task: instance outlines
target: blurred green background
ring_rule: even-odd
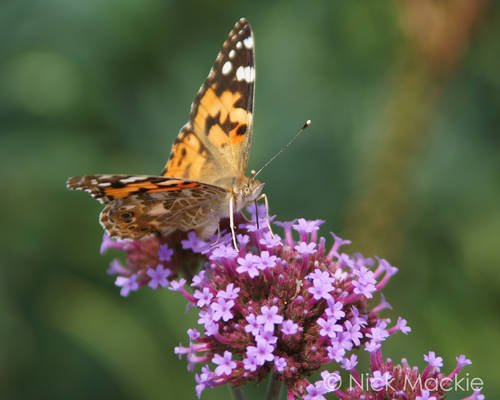
[[[384,346],[384,356],[423,367],[423,354],[432,349],[445,358],[445,373],[455,367],[455,356],[465,353],[474,363],[463,372],[484,379],[487,398],[500,398],[499,340],[500,336],[500,152],[500,12],[493,2],[474,0],[327,1],[305,2],[300,1],[24,0],[3,0],[0,5],[0,158],[2,186],[0,305],[0,399],[194,399],[194,377],[172,352],[179,341],[186,342],[185,330],[194,324],[194,313],[185,313],[185,302],[177,293],[144,289],[124,299],[105,272],[114,254],[98,255],[102,231],[97,219],[101,206],[84,194],[68,192],[63,184],[68,176],[96,173],[160,173],[179,128],[187,119],[190,104],[234,22],[243,15],[251,22],[256,37],[257,72],[254,138],[249,168],[258,168],[290,138],[307,118],[314,121],[308,131],[261,175],[271,202],[271,209],[281,220],[301,217],[327,219],[323,234],[331,230],[353,242],[348,251],[383,256],[401,269],[384,292],[394,308],[387,316],[405,316],[413,330],[409,336],[395,335]],[[203,399],[230,399],[229,391],[224,387],[204,392]],[[451,393],[449,399],[465,398],[465,393]],[[259,397],[260,389],[252,389],[250,399]]]

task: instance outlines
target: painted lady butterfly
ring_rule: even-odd
[[[195,230],[199,237],[204,239],[213,235],[217,229],[221,218],[229,217],[235,246],[233,214],[249,203],[257,200],[264,185],[255,179],[244,175],[250,151],[253,115],[255,69],[254,64],[254,43],[251,27],[245,19],[240,19],[236,24],[225,41],[206,80],[192,103],[189,121],[181,130],[172,147],[170,156],[161,176],[125,175],[94,175],[68,178],[67,185],[68,189],[83,190],[105,205],[100,217],[100,223],[112,238],[137,239],[153,234],[166,235],[178,229],[182,231]]]

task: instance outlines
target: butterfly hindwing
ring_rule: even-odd
[[[255,73],[254,58],[254,44],[252,31],[247,21],[242,18],[235,26],[224,43],[208,76],[193,102],[189,121],[181,130],[172,148],[170,157],[162,174],[165,176],[182,178],[223,185],[231,178],[242,176],[245,171],[250,150],[252,129]]]
[[[154,176],[132,175],[93,175],[68,179],[67,186],[72,189],[86,191],[106,205],[100,216],[100,222],[111,237],[118,237],[124,239],[137,239],[152,234],[159,234],[166,235],[178,229],[185,231],[207,227],[211,234],[222,208],[226,207],[227,191],[219,187],[198,182]],[[210,219],[210,215],[214,215],[214,223]]]

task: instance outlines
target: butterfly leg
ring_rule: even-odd
[[[257,230],[260,230],[259,222],[258,207],[258,199],[256,199],[255,201],[254,199],[255,211],[255,218],[256,222]]]
[[[215,242],[210,245],[210,247],[214,247],[215,246],[219,243],[221,237],[221,233],[220,226],[218,223],[217,228],[217,238]]]
[[[249,223],[253,222],[253,220],[244,214],[243,209],[240,212],[240,214],[245,221]]]
[[[235,232],[234,223],[234,214],[233,216],[234,210],[234,200],[232,195],[229,200],[229,207],[230,227],[232,235],[232,236],[234,248],[239,252],[239,249],[237,245]]]
[[[264,201],[266,212],[266,220],[267,226],[270,232],[272,237],[274,237],[274,234],[271,227],[269,219],[269,208],[267,196],[263,193],[255,200],[257,201],[261,199],[265,200]]]

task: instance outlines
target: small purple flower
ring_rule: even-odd
[[[271,233],[267,231],[268,232],[264,232],[263,236],[259,241],[259,243],[268,248],[274,248],[280,245],[281,243],[280,237],[276,235],[272,235]]]
[[[254,258],[254,262],[257,268],[261,270],[265,270],[269,268],[273,268],[275,266],[278,259],[275,255],[270,255],[268,251],[263,251],[260,256],[255,256]]]
[[[206,273],[206,271],[205,270],[201,270],[199,273],[193,276],[192,282],[190,286],[195,287],[200,287],[205,283],[207,282]]]
[[[330,360],[334,360],[337,362],[341,362],[343,359],[346,352],[345,348],[338,343],[339,342],[332,341],[332,342],[331,346],[328,346],[327,349],[328,356]]]
[[[259,333],[260,329],[260,325],[256,317],[254,313],[250,314],[246,317],[246,321],[249,323],[245,327],[245,331],[252,334],[253,336],[257,336]]]
[[[439,371],[442,366],[443,368],[443,361],[442,357],[436,357],[435,352],[431,351],[426,355],[424,355],[424,360],[428,363],[430,367],[434,367],[435,368]]]
[[[372,341],[370,341],[365,344],[365,350],[370,353],[373,353],[377,351],[381,346],[380,342]]]
[[[256,264],[255,255],[250,253],[247,253],[244,258],[239,257],[237,261],[239,265],[236,269],[237,272],[241,274],[245,273],[249,273],[248,274],[250,278],[254,278],[258,276],[259,275],[259,271],[257,268]]]
[[[352,370],[358,363],[357,358],[358,357],[354,354],[352,354],[350,358],[344,358],[343,362],[342,363],[342,368],[348,371]]]
[[[162,244],[159,249],[158,252],[158,256],[160,261],[165,262],[167,262],[171,260],[174,253],[174,250],[169,248],[167,244]]]
[[[274,357],[273,353],[274,349],[274,346],[270,344],[266,341],[257,341],[256,346],[247,346],[247,357],[251,357],[255,358],[256,365],[262,366],[266,361],[273,361]]]
[[[325,221],[321,220],[316,220],[308,221],[303,218],[299,218],[297,222],[293,227],[297,232],[302,233],[311,233],[318,230],[320,225]]]
[[[243,361],[244,369],[252,372],[256,371],[259,365],[258,365],[255,357],[251,357],[247,355],[247,357],[243,359]]]
[[[220,245],[216,247],[215,247],[211,254],[211,257],[215,259],[233,259],[238,256],[238,252],[234,249],[233,245]]]
[[[344,318],[345,314],[344,310],[343,312],[343,307],[344,307],[343,303],[331,300],[332,301],[328,301],[328,308],[326,308],[325,312],[328,317],[331,317],[337,320]]]
[[[326,392],[322,385],[315,385],[311,384],[306,387],[307,394],[304,396],[304,400],[326,400],[326,398],[322,395],[327,393]]]
[[[485,396],[480,393],[481,389],[474,389],[473,395],[466,399],[464,400],[484,400],[485,398]]]
[[[278,339],[276,336],[274,336],[272,331],[269,331],[261,330],[258,335],[255,336],[256,341],[264,341],[272,345],[274,345],[277,343]]]
[[[351,340],[349,335],[344,333],[345,332],[339,332],[335,339],[339,345],[347,351],[351,351],[353,346],[353,344]]]
[[[218,321],[221,319],[226,322],[233,318],[233,314],[231,310],[234,305],[235,304],[233,300],[227,300],[223,298],[218,298],[216,302],[211,304],[210,308],[213,310],[213,320]]]
[[[139,285],[137,281],[137,274],[133,274],[129,277],[118,276],[115,281],[115,285],[119,287],[121,287],[120,294],[121,296],[126,297],[128,296],[131,291],[136,291],[139,289]]]
[[[379,262],[379,266],[386,271],[389,276],[393,276],[394,275],[398,272],[398,268],[397,267],[393,267],[386,259],[381,259],[377,258],[377,259]]]
[[[330,293],[329,293],[333,288],[330,283],[318,279],[314,279],[313,282],[313,286],[308,289],[308,292],[312,295],[314,299],[318,301],[322,299],[328,300],[332,299],[332,297]]]
[[[333,284],[335,280],[328,271],[323,271],[318,268],[315,268],[308,276],[307,274],[307,278],[313,281],[316,280],[331,284]]]
[[[344,323],[344,332],[345,337],[352,341],[355,346],[360,346],[360,339],[362,339],[363,335],[360,330],[362,328],[357,324],[353,324],[350,320],[346,320]]]
[[[191,328],[187,330],[187,333],[191,341],[197,340],[200,336],[200,333],[195,329]]]
[[[297,333],[299,328],[299,324],[292,322],[294,321],[290,319],[286,319],[281,325],[281,332],[285,335],[293,335]]]
[[[471,364],[472,362],[468,359],[467,359],[465,355],[461,355],[457,357],[456,358],[458,368],[463,368],[463,367]]]
[[[170,286],[168,288],[169,290],[176,291],[182,291],[184,288],[185,283],[186,285],[186,279],[182,278],[177,281],[174,280],[170,282]]]
[[[207,305],[209,305],[213,297],[214,297],[212,293],[209,289],[205,287],[201,290],[203,291],[198,290],[194,290],[193,297],[198,300],[196,304],[197,306],[201,308]]]
[[[167,269],[162,265],[158,263],[156,269],[150,268],[145,272],[151,279],[148,284],[152,289],[156,290],[160,286],[164,288],[168,286],[168,282],[167,277],[173,273],[167,268]]]
[[[240,246],[244,248],[250,241],[250,237],[248,235],[244,235],[238,234],[237,236],[237,240]]]
[[[368,380],[370,380],[370,384],[373,390],[378,391],[389,385],[390,381],[392,380],[392,376],[390,372],[387,371],[382,374],[379,370],[373,372],[373,376]]]
[[[122,263],[117,259],[113,259],[111,262],[109,267],[107,271],[106,271],[108,275],[126,275],[130,274],[130,271],[122,265]]]
[[[340,325],[335,324],[336,321],[332,319],[328,319],[326,320],[322,318],[318,318],[317,323],[321,328],[320,332],[319,332],[321,336],[327,336],[331,338],[335,338],[337,334],[337,332],[342,332],[342,326]]]
[[[274,367],[276,370],[276,371],[280,373],[284,371],[287,365],[286,359],[282,357],[275,356],[274,359]]]
[[[430,396],[430,392],[427,390],[422,390],[421,393],[421,395],[416,397],[415,400],[437,400],[435,396]]]
[[[226,286],[226,290],[220,290],[217,294],[217,298],[231,299],[233,300],[237,298],[240,291],[240,287],[235,287],[234,283],[230,283]]]
[[[100,249],[100,254],[102,255],[103,254],[109,249],[126,250],[128,244],[132,243],[132,241],[128,239],[111,239],[109,235],[106,233],[104,233],[103,238]]]
[[[226,375],[230,375],[233,370],[237,366],[236,362],[232,360],[232,354],[228,351],[224,351],[224,355],[215,354],[211,361],[218,366],[214,372],[217,376]]]
[[[278,314],[278,306],[273,306],[269,307],[264,305],[261,309],[261,315],[257,315],[257,322],[262,325],[266,331],[274,331],[274,324],[279,324],[283,321],[283,317]]]
[[[308,243],[302,242],[300,242],[299,245],[295,246],[295,250],[301,254],[304,255],[308,255],[316,253],[317,249],[316,248],[316,243],[312,242]]]
[[[322,380],[315,382],[315,386],[321,389],[325,393],[329,393],[338,389],[341,382],[341,378],[340,374],[336,371],[332,373],[324,369],[321,373]]]
[[[196,390],[197,397],[200,398],[202,391],[207,388],[212,388],[214,384],[212,379],[213,375],[208,366],[204,366],[203,368],[202,366],[202,372],[201,374],[197,374],[195,375],[195,379],[197,383],[195,390]]]
[[[398,317],[397,325],[396,326],[402,333],[406,335],[410,332],[411,332],[411,327],[407,326],[407,322],[406,320],[401,318],[402,317]]]
[[[198,253],[202,251],[206,246],[206,244],[203,240],[199,239],[195,232],[194,231],[190,231],[187,236],[187,239],[181,241],[182,248],[186,250],[190,248],[193,252]]]
[[[366,336],[372,340],[372,341],[379,342],[379,343],[385,340],[389,335],[388,331],[378,326],[376,327],[371,328],[371,333],[367,333]]]
[[[212,308],[208,308],[207,310],[201,310],[198,315],[199,315],[198,324],[207,326],[206,325],[214,322],[213,316],[213,312]]]
[[[354,293],[363,295],[368,298],[373,298],[373,293],[376,289],[375,284],[376,282],[373,271],[369,270],[366,267],[362,267],[358,270],[353,271],[358,275],[358,279],[353,281]]]

